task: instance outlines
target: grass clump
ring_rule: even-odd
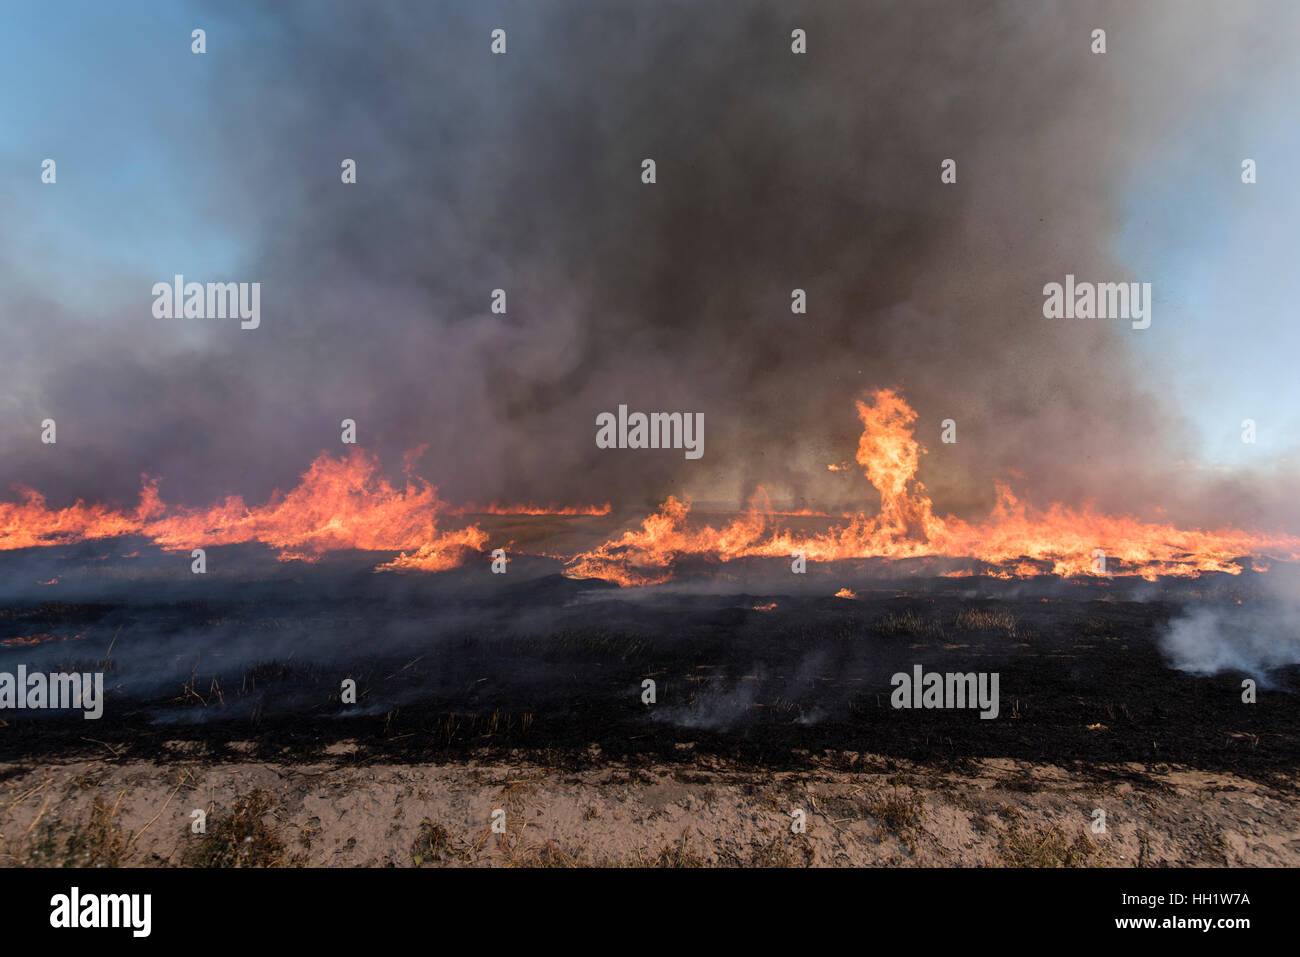
[[[198,836],[198,840],[187,848],[182,856],[182,866],[197,867],[272,867],[284,865],[285,847],[275,831],[266,825],[265,819],[274,805],[273,797],[265,790],[257,788],[236,799],[229,814],[216,818],[208,824],[207,833]]]
[[[426,862],[444,862],[454,860],[465,860],[468,856],[465,851],[456,848],[447,828],[426,818],[421,823],[419,831],[410,851],[412,863],[417,867],[423,866]]]
[[[1006,836],[1001,857],[1008,866],[1048,868],[1088,866],[1089,861],[1100,852],[1098,847],[1085,832],[1081,831],[1071,840],[1064,830],[1056,824],[1027,832],[1015,826]]]
[[[877,820],[876,838],[883,841],[887,833],[893,833],[900,838],[910,851],[915,852],[916,843],[923,831],[924,801],[921,795],[900,796],[896,788],[894,793],[871,803],[868,812]]]
[[[707,866],[704,858],[690,847],[690,834],[684,831],[682,835],[675,843],[665,845],[651,862],[651,866],[661,868],[701,868]]]

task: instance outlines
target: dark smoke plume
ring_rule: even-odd
[[[219,77],[187,128],[219,173],[193,186],[217,227],[240,237],[247,261],[233,278],[263,282],[262,329],[188,328],[151,319],[147,289],[163,276],[124,277],[101,328],[74,341],[58,333],[62,303],[10,286],[4,335],[26,372],[2,441],[7,476],[62,495],[132,502],[141,472],[162,476],[164,497],[201,502],[236,491],[255,501],[290,485],[317,452],[338,449],[338,422],[347,416],[394,471],[406,451],[427,444],[418,468],[450,499],[608,500],[639,509],[671,493],[736,504],[761,483],[780,500],[873,509],[874,497],[856,469],[830,474],[826,464],[852,460],[859,428],[851,403],[864,389],[897,385],[919,413],[923,478],[941,511],[981,514],[992,504],[993,480],[1011,475],[1032,500],[1092,501],[1112,511],[1161,506],[1204,521],[1204,492],[1177,472],[1187,434],[1163,395],[1164,370],[1139,366],[1122,323],[1045,321],[1040,289],[1068,272],[1101,280],[1138,280],[1111,253],[1123,183],[1151,145],[1194,119],[1199,96],[1234,69],[1260,81],[1291,50],[1218,4],[870,3],[669,3],[369,4],[308,2],[233,19],[224,4],[211,7]],[[617,454],[594,447],[595,415],[618,407],[705,412],[705,458],[691,463],[675,452]],[[1282,513],[1267,488],[1215,509],[1213,519],[1255,523]],[[29,424],[56,409],[69,455],[42,454]],[[958,420],[959,444],[939,445],[942,419]],[[358,160],[358,185],[339,184],[342,158]],[[507,29],[508,54],[490,55],[489,31]],[[794,287],[808,290],[809,314],[790,314]],[[1106,28],[1111,51],[1091,54],[1089,33]],[[958,184],[940,184],[940,162],[958,160]],[[508,291],[508,314],[489,313],[492,289]],[[791,54],[790,31],[807,30],[809,54]],[[658,183],[642,185],[641,161],[656,159]],[[1156,291],[1155,323],[1177,321]]]

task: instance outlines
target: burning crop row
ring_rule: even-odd
[[[1047,569],[1060,576],[1105,575],[1108,559],[1125,573],[1151,579],[1164,575],[1192,576],[1209,571],[1239,573],[1244,557],[1265,565],[1269,559],[1300,560],[1300,538],[1280,533],[1187,529],[1055,504],[1039,511],[1018,500],[1008,487],[999,485],[997,505],[986,519],[974,522],[937,515],[916,470],[924,450],[914,436],[915,412],[897,391],[882,388],[856,406],[863,428],[855,459],[882,500],[877,514],[858,513],[820,532],[794,532],[779,521],[790,515],[828,516],[815,510],[775,511],[760,489],[746,509],[719,526],[691,522],[690,504],[671,496],[638,526],[589,550],[560,556],[571,578],[602,578],[623,585],[651,585],[669,580],[681,559],[704,556],[722,562],[754,557],[820,561],[869,558],[904,559],[943,557],[972,559],[994,567],[1003,576],[1037,574]],[[399,553],[376,567],[386,571],[441,571],[462,564],[487,546],[490,535],[477,524],[440,529],[442,519],[467,515],[580,517],[610,515],[612,506],[446,505],[431,484],[410,473],[400,487],[383,476],[375,456],[355,449],[343,458],[320,454],[293,489],[255,507],[234,496],[206,509],[165,505],[156,480],[145,479],[138,507],[131,512],[79,501],[64,509],[50,508],[39,492],[21,488],[19,502],[0,504],[0,550],[41,547],[131,535],[144,536],[166,550],[255,542],[272,547],[280,560],[314,561],[326,553],[345,549]]]

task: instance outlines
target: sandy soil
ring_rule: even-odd
[[[5,865],[250,866],[277,865],[332,866],[1123,866],[1208,865],[1300,865],[1300,797],[1293,779],[1268,785],[1222,773],[1128,765],[1079,771],[1007,760],[966,761],[959,773],[849,753],[806,771],[776,772],[729,766],[711,759],[671,766],[600,766],[574,773],[532,763],[350,764],[346,741],[331,748],[332,763],[279,765],[185,759],[163,764],[126,760],[86,761],[28,766],[0,763],[0,863]],[[806,833],[792,832],[794,808],[806,814]],[[205,833],[192,832],[195,809],[206,812]],[[504,833],[493,832],[492,817],[497,808],[505,812]],[[1105,811],[1105,833],[1092,828],[1096,809]]]

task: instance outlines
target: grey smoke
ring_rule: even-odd
[[[1300,566],[1280,565],[1256,579],[1259,589],[1245,593],[1239,603],[1225,602],[1191,608],[1168,623],[1160,635],[1160,645],[1173,667],[1198,675],[1211,675],[1226,672],[1245,673],[1267,688],[1276,684],[1269,673],[1289,665],[1300,665]]]
[[[1160,371],[1141,367],[1107,323],[1062,325],[1041,319],[1041,284],[1066,273],[1137,281],[1109,254],[1124,179],[1150,146],[1193,119],[1202,95],[1235,74],[1247,86],[1295,50],[1291,14],[1268,4],[1276,30],[1261,39],[1247,17],[1219,3],[652,3],[358,4],[312,0],[233,18],[223,4],[211,7],[228,55],[210,102],[194,104],[211,155],[228,157],[195,196],[234,221],[248,261],[237,278],[263,283],[262,328],[182,330],[149,319],[147,289],[163,276],[126,277],[103,297],[106,322],[74,342],[57,332],[68,305],[5,276],[3,342],[22,357],[0,438],[5,475],[53,494],[133,502],[141,472],[162,476],[164,498],[201,502],[238,492],[255,502],[290,484],[319,450],[338,450],[338,422],[346,416],[395,473],[405,451],[428,444],[417,466],[450,499],[614,500],[621,507],[651,506],[670,492],[737,504],[758,483],[785,499],[874,508],[866,483],[824,467],[853,457],[859,427],[851,403],[864,389],[901,385],[933,449],[942,418],[957,418],[963,440],[921,465],[940,510],[982,515],[992,503],[993,481],[1014,468],[1034,496],[1125,509],[1157,502],[1172,516],[1205,514],[1205,491],[1174,470],[1186,440],[1177,412],[1161,398]],[[638,409],[703,409],[711,435],[705,459],[596,449],[594,415],[621,402]],[[1252,523],[1286,514],[1281,493],[1250,485],[1216,507],[1215,519]],[[63,456],[34,445],[30,423],[56,408]],[[1087,37],[1097,24],[1109,29],[1111,52],[1093,56]],[[509,54],[488,54],[488,31],[508,28]],[[358,160],[358,185],[339,184],[341,158]],[[790,54],[792,27],[808,30],[810,54]],[[790,314],[792,288],[808,290],[809,315]],[[508,290],[508,315],[489,314],[490,291]],[[940,185],[939,166],[956,157],[958,185]],[[657,159],[658,184],[640,183],[642,158]]]

